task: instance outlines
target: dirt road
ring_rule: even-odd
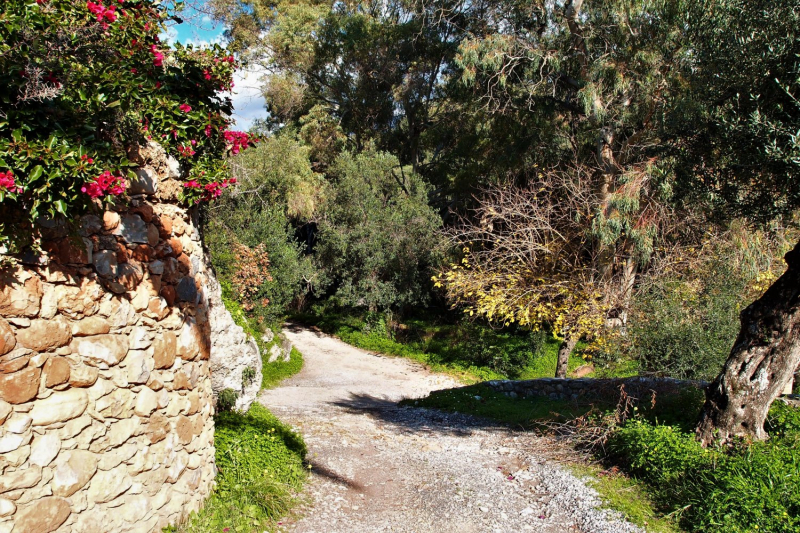
[[[433,390],[458,386],[452,378],[431,373],[413,361],[376,355],[352,347],[334,338],[299,326],[287,327],[284,332],[304,356],[304,369],[275,389],[263,391],[258,399],[280,418],[298,428],[308,444],[312,475],[305,491],[306,503],[300,512],[302,518],[282,524],[285,530],[322,533],[393,532],[592,532],[636,532],[641,530],[598,508],[599,502],[594,491],[557,465],[545,460],[534,451],[542,448],[542,441],[530,433],[517,433],[475,418],[395,405],[400,399],[421,397]]]

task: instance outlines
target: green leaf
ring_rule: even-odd
[[[17,143],[21,142],[22,138],[22,131],[21,129],[17,129],[12,132],[12,139]]]
[[[118,107],[121,103],[121,101],[119,100],[115,100],[117,101],[112,102],[107,105],[107,108],[111,108]]]
[[[54,205],[57,211],[62,214],[65,215],[67,214],[67,206],[65,201],[60,199],[54,202]]]
[[[29,175],[29,180],[33,181],[34,180],[38,179],[42,174],[44,169],[41,165],[36,165]]]

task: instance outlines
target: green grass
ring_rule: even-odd
[[[646,420],[633,419],[616,431],[609,442],[607,460],[613,461],[645,483],[652,498],[664,512],[675,515],[686,531],[702,531],[800,533],[800,409],[775,402],[772,407],[766,428],[772,437],[767,441],[748,444],[742,442],[723,448],[703,448],[696,442],[693,432],[679,426],[654,424]]]
[[[303,359],[302,355],[296,348],[292,348],[290,355],[290,359],[288,362],[278,361],[271,363],[267,361],[268,355],[268,351],[262,351],[262,382],[261,389],[273,388],[285,379],[301,371],[303,364]]]
[[[278,520],[289,512],[295,501],[295,497],[308,473],[303,462],[307,450],[302,437],[276,418],[260,404],[254,403],[247,413],[229,412],[219,413],[215,418],[215,459],[219,472],[216,479],[216,487],[200,512],[192,514],[185,523],[164,530],[176,533],[217,533],[224,530],[233,533],[259,533],[263,531],[274,531]]]
[[[598,465],[582,464],[573,463],[567,466],[576,476],[584,479],[588,485],[597,490],[605,507],[619,512],[630,522],[644,528],[651,533],[676,533],[681,531],[674,521],[661,515],[657,511],[657,506],[648,492],[645,485],[617,471],[604,469]]]

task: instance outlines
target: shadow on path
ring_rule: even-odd
[[[508,427],[491,420],[459,413],[450,413],[432,409],[400,405],[396,402],[366,394],[351,393],[349,399],[331,402],[328,404],[337,407],[351,414],[362,415],[368,415],[374,419],[383,421],[406,433],[434,433],[465,437],[469,437],[477,430],[510,432]]]
[[[345,477],[337,473],[326,466],[312,459],[307,458],[305,463],[311,466],[311,470],[314,474],[328,479],[335,483],[360,492],[364,492],[365,489],[363,485]]]

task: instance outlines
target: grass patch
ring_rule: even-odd
[[[629,521],[643,528],[652,533],[676,533],[680,531],[679,527],[671,520],[660,515],[657,511],[657,507],[643,484],[619,472],[604,470],[601,466],[586,464],[569,464],[568,468],[577,476],[581,478],[599,493],[605,507],[619,512]]]
[[[216,487],[200,512],[192,514],[185,523],[167,528],[163,531],[174,533],[217,533],[224,530],[237,533],[255,533],[274,529],[277,520],[288,513],[295,500],[294,495],[301,487],[307,475],[303,462],[307,450],[302,437],[276,418],[260,404],[254,403],[247,413],[231,412],[219,413],[215,418],[215,460],[219,470]]]
[[[262,382],[261,389],[273,388],[283,380],[296,374],[302,369],[303,361],[302,355],[297,349],[293,347],[290,354],[290,360],[286,362],[280,360],[270,363],[267,360],[268,352],[262,351]]]
[[[767,531],[774,533],[800,533],[800,410],[776,401],[771,408],[767,429],[771,436],[768,441],[749,444],[739,443],[727,449],[703,448],[695,441],[693,433],[680,426],[654,424],[644,419],[633,419],[616,431],[609,443],[609,460],[614,461],[647,485],[654,501],[667,513],[675,515],[686,531],[721,531],[737,533]]]

